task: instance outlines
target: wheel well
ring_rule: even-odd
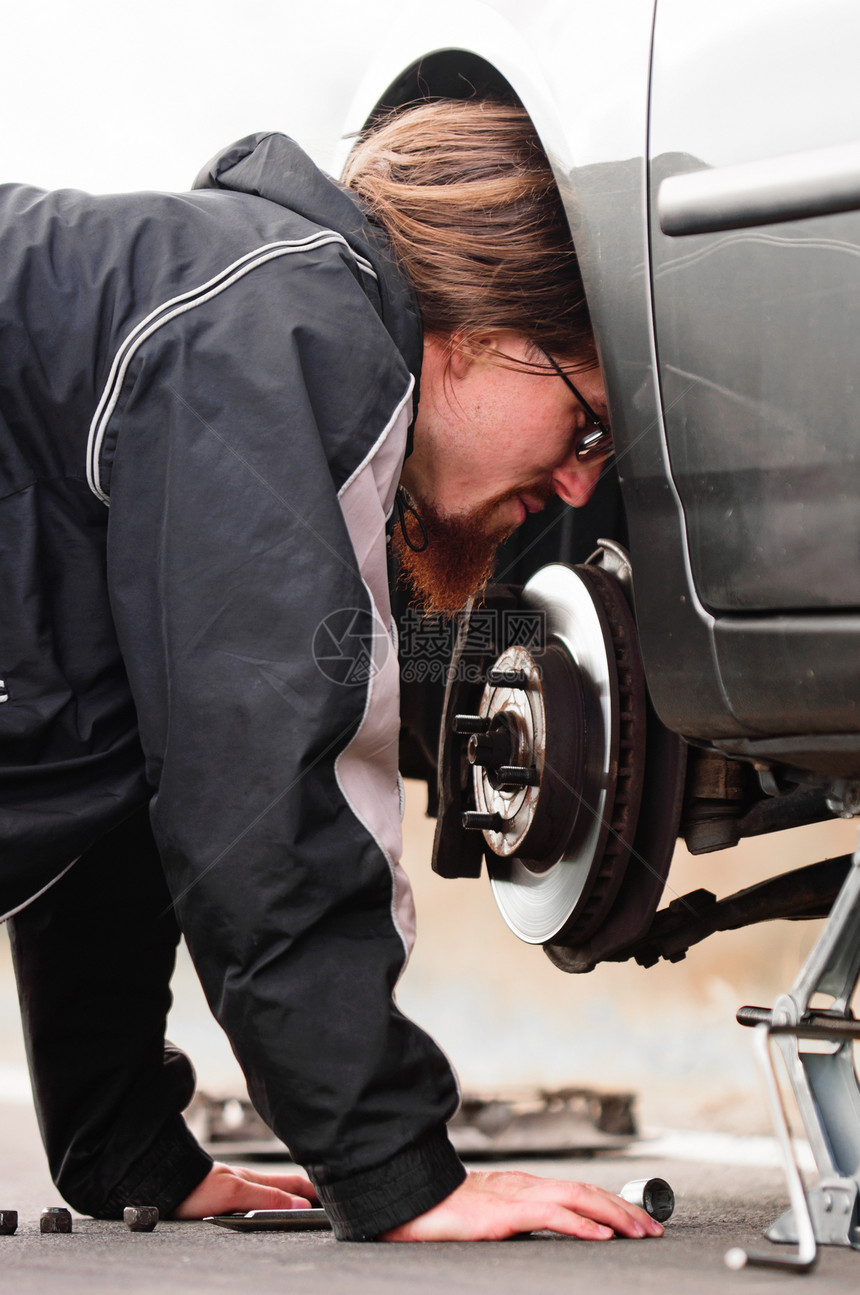
[[[612,471],[604,477],[593,500],[582,509],[574,510],[553,500],[544,514],[530,518],[500,551],[500,568],[505,570],[504,580],[523,585],[540,566],[553,561],[583,562],[596,548],[598,538],[611,538],[625,545],[629,542],[616,474]],[[473,52],[458,48],[447,48],[422,56],[403,70],[387,87],[367,121],[367,126],[387,113],[408,105],[440,98],[471,99],[491,98],[524,106],[510,82],[490,62]]]
[[[509,82],[493,65],[475,53],[461,49],[445,49],[422,57],[405,69],[388,87],[371,115],[367,124],[388,112],[412,103],[441,98],[455,99],[490,98],[519,103],[519,99]]]

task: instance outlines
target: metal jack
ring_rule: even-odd
[[[852,1040],[860,1038],[860,1023],[855,1021],[849,1005],[860,974],[860,846],[824,928],[790,992],[779,998],[771,1013],[761,1008],[742,1008],[737,1017],[742,1024],[757,1026],[757,1056],[764,1072],[775,1130],[782,1150],[792,1208],[775,1221],[766,1234],[771,1241],[799,1243],[798,1256],[779,1258],[730,1251],[727,1260],[733,1268],[750,1264],[810,1271],[816,1260],[816,1243],[860,1248],[860,1091],[853,1063]],[[819,1184],[806,1194],[795,1159],[773,1063],[772,1040],[780,1050],[820,1177]],[[801,1041],[818,1040],[828,1045],[823,1052],[802,1051]],[[830,996],[834,1002],[826,1009],[809,1007],[815,994]]]

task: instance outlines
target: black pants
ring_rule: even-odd
[[[54,1183],[77,1210],[101,1217],[119,1217],[127,1204],[154,1204],[167,1216],[207,1173],[212,1162],[190,1135],[180,1113],[194,1094],[194,1072],[186,1056],[164,1041],[165,1021],[172,1000],[169,987],[179,935],[146,812],[143,808],[101,839],[51,888],[10,921],[13,954],[37,1113]]]

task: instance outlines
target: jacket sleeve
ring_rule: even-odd
[[[408,891],[398,865],[396,666],[384,578],[384,497],[396,472],[390,437],[405,415],[408,377],[367,321],[348,319],[363,308],[346,291],[342,321],[289,328],[266,295],[271,278],[238,285],[228,303],[215,301],[164,327],[135,355],[116,403],[110,430],[108,572],[114,618],[138,713],[152,799],[152,823],[175,908],[211,1007],[232,1043],[259,1113],[309,1172],[341,1238],[369,1238],[429,1208],[451,1192],[465,1175],[443,1129],[457,1102],[456,1082],[440,1049],[398,1010],[392,995],[409,949]],[[331,463],[341,463],[352,434],[367,447],[338,482]]]

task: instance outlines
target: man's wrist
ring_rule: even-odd
[[[132,1165],[121,1181],[113,1189],[95,1214],[100,1218],[121,1218],[125,1207],[131,1205],[156,1205],[162,1218],[169,1217],[180,1203],[199,1185],[212,1168],[213,1160],[198,1143],[180,1115],[176,1115],[162,1127],[157,1138]]]
[[[451,1144],[443,1125],[384,1163],[345,1179],[325,1182],[324,1175],[309,1171],[320,1201],[327,1211],[336,1237],[341,1240],[372,1240],[389,1230],[426,1212],[448,1196],[465,1180],[466,1172]]]

